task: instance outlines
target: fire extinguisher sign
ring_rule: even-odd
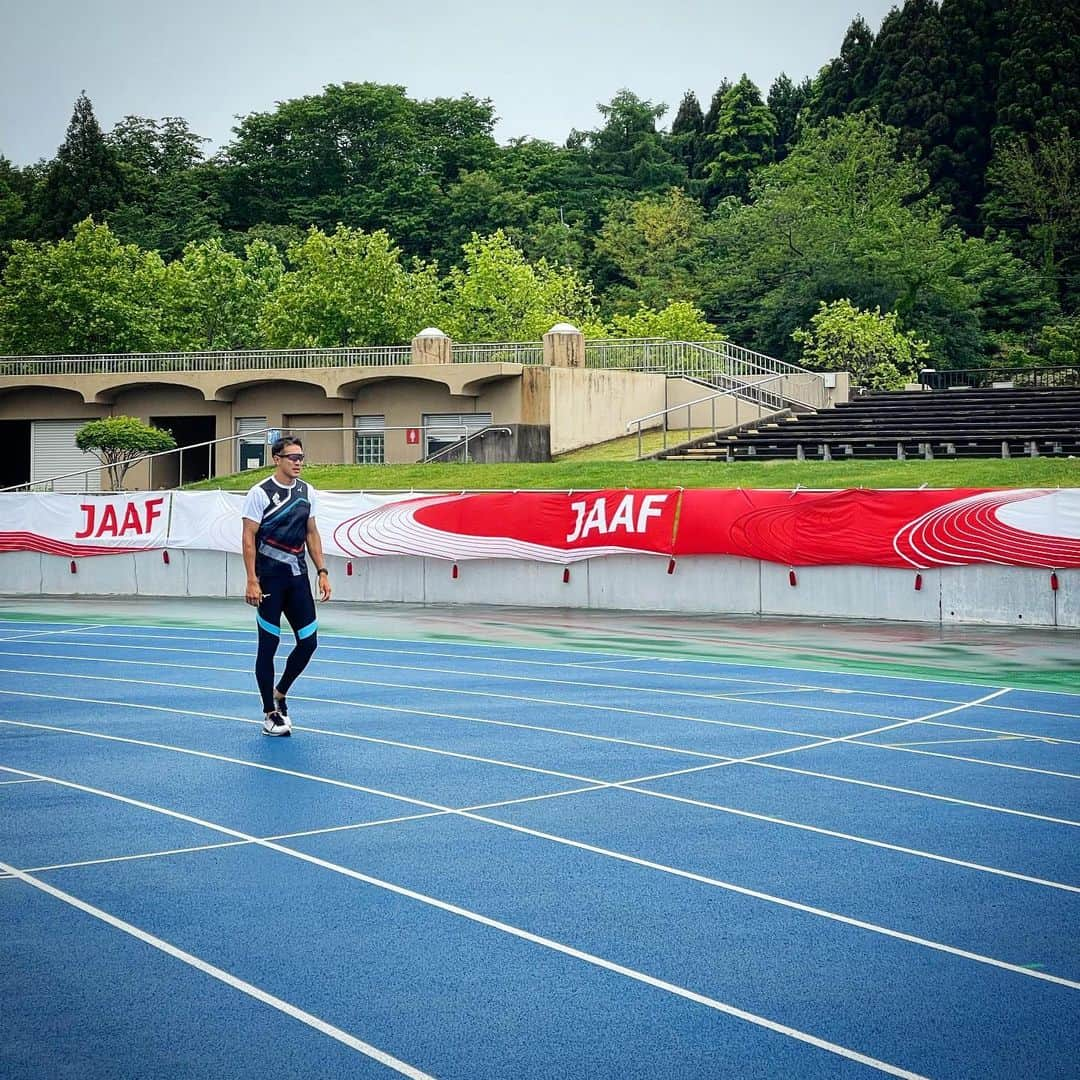
[[[406,428],[406,441],[408,445],[418,445],[420,441],[420,428]]]

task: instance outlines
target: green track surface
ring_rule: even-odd
[[[390,639],[590,651],[610,655],[722,661],[806,671],[836,671],[1065,692],[1080,695],[1080,635],[1069,629],[955,626],[945,627],[881,622],[733,616],[654,615],[617,612],[480,607],[423,607],[411,605],[331,605],[320,608],[321,633]],[[253,618],[242,600],[73,600],[36,597],[0,600],[0,633],[29,621],[49,620],[76,626],[111,624],[252,630],[252,648],[255,640]]]

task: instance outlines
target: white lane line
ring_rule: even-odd
[[[1033,739],[1057,744],[1074,745],[1080,745],[1080,739],[1073,739],[1027,732],[992,728],[979,725],[966,725],[951,723],[939,723],[935,721],[926,721],[927,726],[941,727],[952,730],[960,730],[985,733],[1002,736],[1017,738]],[[986,708],[995,708],[995,705],[987,705]]]
[[[999,734],[980,737],[974,737],[955,739],[922,740],[899,742],[891,740],[883,744],[895,748],[900,748],[912,746],[950,745],[995,742],[1024,741],[1033,741],[1043,743],[1050,741],[1042,738],[1008,734]]]
[[[426,800],[371,788],[349,782],[212,753],[142,740],[64,729],[59,729],[69,734],[149,747],[289,776],[351,790],[356,790],[455,815],[638,865],[826,918],[949,952],[956,952],[970,958],[978,955],[925,939],[793,901],[647,860],[640,859],[617,851],[575,841],[568,838],[504,821],[471,811],[452,808]],[[660,797],[658,794],[636,787],[660,777],[641,777],[616,783],[597,782],[590,790],[614,788]],[[1004,876],[1015,876],[1030,883],[1042,883],[1037,879],[1002,872]],[[18,726],[47,727],[20,722],[0,721]],[[982,870],[978,864],[967,863],[965,869]],[[1048,883],[1055,887],[1060,886],[1067,891],[1080,891],[1057,883]],[[0,765],[0,770],[19,773],[25,772]],[[552,793],[552,798],[572,793]],[[672,796],[671,801],[690,801]],[[995,965],[1007,962],[991,960]]]
[[[35,778],[48,779],[57,784],[133,805],[195,824],[254,844],[437,909],[652,987],[888,1074],[913,1080],[927,1080],[917,1074],[756,1014],[565,944],[445,901],[278,844],[242,833],[224,826],[110,792],[35,774]],[[234,979],[226,973],[80,900],[0,862],[0,868],[45,891],[219,978]],[[236,979],[236,987],[285,1012],[287,1003]],[[357,1043],[354,1048],[373,1056],[384,1053],[335,1028],[324,1032],[345,1042],[342,1036]],[[325,1023],[298,1009],[290,1014],[314,1026]],[[413,1068],[385,1055],[398,1071]],[[414,1071],[404,1075],[425,1076]],[[1019,969],[1027,974],[1041,974]]]
[[[948,678],[845,670],[822,667],[800,667],[787,662],[766,664],[750,659],[727,661],[686,656],[679,650],[659,658],[672,665],[689,664],[725,669],[753,669],[776,672],[804,672],[808,674],[831,675],[868,681],[883,680],[922,683],[984,690],[988,684]],[[356,634],[328,633],[320,635],[320,647],[360,652],[387,652],[398,655],[408,652],[402,645],[439,645],[434,639],[392,638]],[[554,653],[606,657],[627,655],[586,647],[520,645],[460,640],[453,643],[456,648],[481,650],[530,652],[546,658]],[[252,630],[223,627],[201,628],[186,626],[167,627],[156,623],[111,623],[104,628],[133,630],[148,637],[147,631],[204,629],[202,636],[162,635],[159,640],[192,640],[205,643],[207,634],[218,633],[236,636],[224,640],[234,641],[252,638]],[[1080,692],[1014,687],[1013,692],[1080,698]],[[713,649],[727,642],[693,637],[666,638],[651,636],[647,641],[670,640],[682,648],[687,640],[702,642]],[[602,629],[625,635],[634,633],[633,627],[606,628],[599,626],[588,631],[594,633]],[[550,659],[534,661],[497,657],[500,663],[530,663],[550,665]],[[357,645],[333,645],[336,640],[381,642],[377,647]],[[419,655],[441,655],[430,649],[414,650]],[[460,658],[486,659],[483,655],[466,654]],[[130,635],[103,633],[102,637],[130,637]],[[748,681],[737,677],[708,676],[712,678]],[[873,696],[911,696],[906,694],[888,694],[884,692]],[[778,681],[775,685],[791,685],[789,681]],[[784,650],[783,646],[764,646]]]
[[[132,924],[24,872],[0,862],[0,869],[27,884],[173,957],[234,989],[283,1013],[402,1075],[418,1080],[436,1080],[432,1076],[312,1014]]]
[[[700,675],[682,671],[664,671],[653,669],[619,669],[628,673],[664,678],[712,682],[759,683],[771,689],[738,691],[722,695],[697,695],[725,700],[739,700],[746,694],[813,692],[954,704],[956,699],[846,687],[834,687],[801,682],[755,679],[749,677]],[[397,657],[404,655],[468,660],[477,663],[496,663],[502,666],[514,664],[535,666],[611,670],[606,664],[624,662],[629,658],[591,663],[563,664],[540,660],[527,660],[496,657],[479,657],[466,654],[394,649],[358,648],[329,644],[320,637],[320,653],[330,650],[379,654],[385,653]],[[120,649],[205,655],[205,637],[170,637],[162,640],[189,640],[203,643],[204,648],[196,649],[164,646],[82,642],[66,643],[79,648]],[[423,665],[380,664],[350,660],[337,660],[318,655],[311,662],[331,665],[377,667],[381,669],[443,672],[447,670]],[[1080,714],[1059,713],[994,703],[986,708],[1029,715],[1080,719]],[[487,672],[463,672],[459,669],[450,669],[452,674],[467,674],[482,678],[509,677]],[[853,678],[873,679],[880,676],[857,673],[838,673]],[[247,657],[249,652],[222,650],[219,655]],[[598,686],[605,684],[571,682],[561,679],[569,685]],[[948,683],[959,687],[978,686],[982,684]],[[102,634],[98,637],[116,637],[120,635]],[[1029,691],[1041,693],[1058,693],[1054,691]],[[616,688],[635,689],[621,685]],[[653,688],[640,688],[650,692]],[[234,639],[225,639],[231,644]],[[1010,692],[1019,692],[1016,687]]]
[[[579,662],[546,663],[542,661],[512,661],[530,664],[540,664],[549,668],[576,668],[580,667],[606,669],[611,665],[627,663],[648,663],[661,658],[652,656],[627,656],[607,660]],[[493,658],[486,662],[504,664],[509,662],[502,658]],[[466,674],[474,674],[483,677],[488,673],[480,672],[467,672]],[[455,654],[437,654],[442,657],[452,658]],[[424,655],[417,651],[408,655]],[[352,663],[352,661],[335,661],[339,663]],[[462,655],[461,659],[471,659]]]
[[[324,682],[415,691],[432,694],[487,698],[518,703],[527,703],[616,712],[630,712],[636,715],[664,716],[729,726],[761,728],[756,726],[653,711],[635,710],[593,703],[497,692],[488,690],[451,688],[439,685],[427,685],[319,675],[318,679]],[[732,701],[741,704],[748,703],[727,695],[669,691],[618,684],[586,683],[530,677],[494,675],[490,678],[554,685],[562,684],[587,688],[626,691],[646,696],[656,694],[664,696],[686,697],[717,702]],[[824,713],[829,717],[848,716],[861,718],[897,720],[894,715],[838,708],[797,704],[756,699],[752,704],[773,706],[790,711]],[[159,667],[192,671],[191,664],[152,660],[130,660],[110,658],[109,663],[142,667]],[[5,656],[57,660],[72,660],[86,664],[100,663],[98,659],[64,654],[41,654],[29,652],[7,652]],[[215,666],[203,663],[197,666],[199,671],[250,674],[250,669]],[[435,674],[461,674],[449,669],[425,669]],[[57,675],[62,673],[37,671],[31,673]],[[351,666],[375,666],[383,669],[383,665],[356,664]],[[949,709],[931,715],[941,715],[955,710]],[[415,670],[399,665],[403,670]]]
[[[670,771],[622,781],[602,781],[595,778],[562,773],[554,775],[577,780],[590,786],[564,793],[553,793],[550,797],[606,788],[620,788],[653,797],[686,802],[694,805],[709,806],[718,811],[832,836],[853,842],[889,849],[901,853],[949,863],[971,869],[1056,888],[1071,890],[1072,886],[999,868],[991,867],[930,852],[850,834],[842,833],[802,823],[792,822],[766,815],[693,800],[659,792],[643,790],[636,786],[647,782],[704,771],[728,764],[766,764],[764,759],[859,737],[855,735],[763,754],[719,761],[714,765]],[[27,727],[98,738],[106,740],[191,753],[236,763],[251,764],[234,759],[201,752],[189,751],[164,744],[31,722],[0,720],[0,724]],[[364,741],[473,760],[532,771],[546,772],[517,764],[411,744],[314,728],[297,728],[313,733]],[[235,722],[235,718],[218,714],[193,714],[188,710],[174,710],[166,707],[138,706],[156,711],[182,712]],[[1000,809],[942,796],[931,796],[941,800],[990,809]],[[397,794],[369,788],[357,788],[370,793],[392,798],[400,798]],[[1066,824],[1077,824],[1016,811],[1016,813]],[[241,720],[240,722],[256,725],[258,721]],[[903,789],[887,788],[891,790],[905,791]],[[119,704],[112,702],[101,702],[107,704]],[[80,701],[86,699],[70,699]]]
[[[1080,780],[1080,774],[1076,774],[1008,763],[917,749],[903,745],[881,744],[869,741],[855,743],[855,745],[870,747],[901,753],[915,754],[986,766],[1061,778]]]
[[[15,780],[0,781],[0,786],[9,786],[19,784],[27,784],[39,782],[38,781],[27,779],[21,779]]]
[[[771,762],[752,762],[754,766],[792,774],[894,793],[1013,816],[1054,824],[1080,828],[1080,820],[1066,819],[1013,808],[979,802],[946,795],[856,778],[782,765]]]
[[[704,718],[683,714],[574,702],[564,702],[551,699],[533,699],[502,695],[479,695],[499,697],[512,702],[530,701],[547,705],[641,717],[681,720],[698,724],[806,738],[824,737],[811,732]],[[67,671],[44,671],[33,669],[14,669],[0,668],[0,672],[49,678],[88,680],[195,690],[206,692],[254,695],[252,691],[221,687],[208,688],[205,684],[190,684],[92,674],[78,674]],[[364,710],[489,723],[496,722],[467,715],[307,695],[292,695],[293,700],[326,704],[340,704]],[[413,687],[406,684],[394,684],[342,679],[323,679],[355,685],[427,690],[434,695],[440,693],[439,688]],[[197,670],[251,676],[250,669],[210,668],[204,665]],[[860,718],[896,719],[875,714],[849,713]],[[191,665],[163,665],[180,667],[189,672],[193,670]],[[138,667],[140,662],[111,660],[110,663],[133,663]],[[559,730],[538,728],[536,730]]]
[[[728,814],[891,851],[901,854],[933,860],[967,869],[1061,890],[1080,893],[1080,889],[1067,884],[887,842],[710,802],[642,788],[642,784],[707,769],[681,770],[620,781],[606,781],[585,777],[576,777],[589,786],[537,797],[531,796],[457,809],[464,812],[504,807],[538,800],[607,789],[619,789],[646,796],[709,809]],[[337,783],[319,775],[297,773],[205,751],[195,751],[169,744],[32,722],[0,719],[2,725],[36,729],[187,754],[244,766],[261,768],[319,782]],[[405,799],[399,793],[347,784],[351,788],[393,799]],[[451,811],[440,809],[432,813],[400,818],[385,819],[385,824],[417,817],[439,816]],[[321,734],[322,730],[297,727],[298,731]],[[240,721],[257,726],[258,721]]]
[[[73,627],[62,629],[47,630],[23,633],[18,633],[0,638],[0,642],[19,641],[46,636],[60,635],[87,632],[100,629],[109,624],[97,624],[93,625]],[[94,643],[74,643],[88,647],[93,647]]]
[[[998,959],[797,902],[675,867],[481,815],[451,811],[462,816],[506,829],[708,886],[824,919],[1035,979],[1080,990],[1080,983],[1063,977],[1009,963]],[[432,903],[447,910],[455,906],[422,895],[305,853],[170,809],[115,793],[55,777],[44,776],[51,783],[111,799],[209,828],[370,883]],[[0,770],[21,773],[26,771],[0,764]],[[470,912],[465,915],[488,923],[487,917]],[[27,773],[39,777],[43,774]],[[454,909],[463,913],[467,909]]]

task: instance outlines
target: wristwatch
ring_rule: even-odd
[[[324,567],[317,570],[317,576],[328,575],[328,569]]]

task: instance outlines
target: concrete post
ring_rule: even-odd
[[[585,368],[585,346],[583,334],[569,323],[559,323],[543,336],[543,353],[544,363],[549,366]]]
[[[430,327],[422,330],[414,337],[411,343],[412,350],[411,359],[411,364],[452,364],[452,341],[445,333],[436,328]]]

